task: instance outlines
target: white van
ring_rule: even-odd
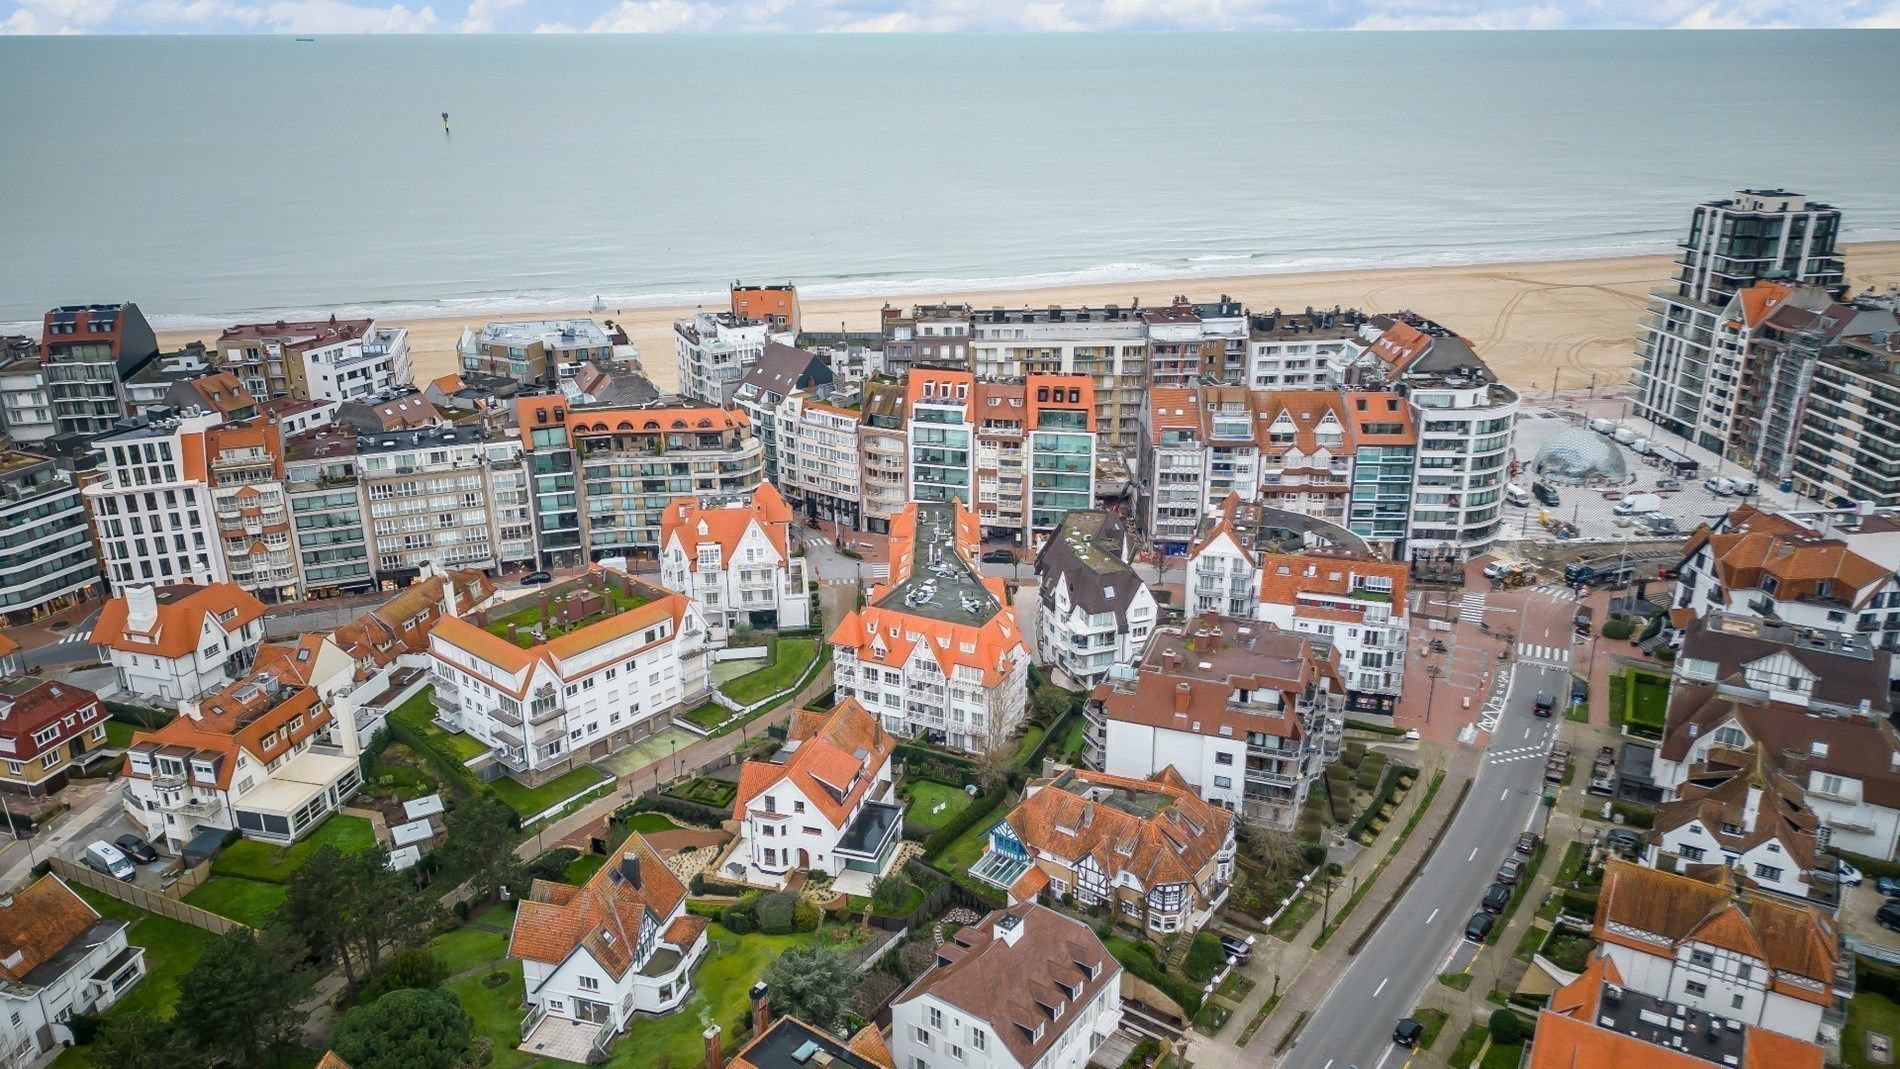
[[[1618,442],[1627,445],[1631,443],[1635,440],[1636,436],[1634,432],[1627,428],[1617,428],[1613,433],[1612,437]]]
[[[103,840],[97,840],[86,847],[83,857],[84,862],[93,869],[123,881],[131,881],[135,875],[135,868],[127,857],[115,846]]]
[[[1618,515],[1640,515],[1657,512],[1660,508],[1663,501],[1659,495],[1651,493],[1630,494],[1618,501],[1611,511]]]
[[[1614,429],[1614,424],[1610,420],[1602,418],[1597,418],[1589,420],[1589,429],[1599,434],[1608,435],[1612,433]]]
[[[1726,477],[1716,476],[1705,480],[1705,488],[1717,496],[1727,496],[1734,493],[1736,489],[1733,481]]]
[[[1630,444],[1630,449],[1639,455],[1648,456],[1652,451],[1652,447],[1649,439],[1642,437],[1637,437]]]
[[[1515,484],[1508,484],[1506,488],[1506,496],[1509,503],[1516,506],[1528,506],[1532,500],[1531,494],[1524,488]]]

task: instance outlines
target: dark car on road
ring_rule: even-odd
[[[999,549],[982,552],[980,559],[983,563],[1004,564],[1016,563],[1019,559],[1014,551],[1005,549]]]
[[[1397,1023],[1393,1035],[1393,1042],[1401,1047],[1414,1048],[1423,1036],[1424,1028],[1421,1023],[1411,1018],[1403,1018]]]
[[[1483,942],[1489,934],[1495,923],[1495,919],[1491,914],[1481,911],[1472,915],[1464,929],[1464,939],[1474,942]]]
[[[1554,705],[1554,697],[1550,692],[1540,691],[1535,695],[1534,712],[1537,717],[1544,718],[1551,718]]]
[[[1876,880],[1876,889],[1883,897],[1893,897],[1900,896],[1900,877],[1888,876],[1879,876]]]
[[[523,577],[521,581],[522,585],[541,585],[551,583],[552,575],[546,571],[534,571]]]
[[[1534,854],[1542,839],[1535,833],[1527,831],[1520,834],[1514,847],[1515,853],[1528,857]]]
[[[127,833],[117,837],[114,841],[119,850],[137,863],[143,864],[158,861],[159,855],[152,845],[135,834]]]
[[[1485,912],[1493,914],[1501,914],[1512,898],[1513,890],[1511,885],[1501,882],[1493,882],[1487,889],[1481,902],[1481,907]]]
[[[1499,883],[1514,885],[1519,881],[1523,871],[1523,862],[1514,857],[1505,860],[1500,866],[1495,877]]]
[[[1900,898],[1890,898],[1883,902],[1876,912],[1875,918],[1880,927],[1889,930],[1900,931]]]

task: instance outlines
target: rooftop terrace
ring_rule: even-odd
[[[999,613],[1001,606],[957,547],[955,509],[953,503],[919,502],[916,506],[917,515],[911,575],[878,599],[877,606],[954,624],[980,627]]]
[[[586,574],[470,616],[470,622],[524,650],[647,605],[657,593],[634,580],[592,571]]]

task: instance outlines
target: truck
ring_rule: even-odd
[[[1612,512],[1618,515],[1641,515],[1657,512],[1662,506],[1662,498],[1656,493],[1637,493],[1625,496],[1613,506]]]
[[[1634,576],[1634,565],[1614,559],[1604,561],[1571,563],[1564,568],[1564,580],[1567,585],[1573,587],[1580,585],[1599,586],[1630,582]]]
[[[1630,444],[1631,450],[1639,455],[1648,456],[1653,452],[1650,440],[1645,437],[1637,437]]]

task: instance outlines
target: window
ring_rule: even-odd
[[[951,1058],[958,1061],[964,1061],[964,1056],[963,1047],[953,1044],[948,1047],[948,1052]]]
[[[1706,984],[1694,981],[1686,982],[1685,990],[1688,995],[1694,997],[1700,997],[1705,996],[1707,992],[1707,988]]]
[[[1678,852],[1682,859],[1692,862],[1700,862],[1705,855],[1705,850],[1699,847],[1684,845],[1679,848]]]
[[[980,1028],[976,1027],[972,1027],[970,1033],[970,1039],[972,1048],[979,1051],[983,1051],[987,1049],[987,1040],[986,1033]]]
[[[1217,765],[1230,766],[1234,763],[1234,755],[1230,752],[1217,752],[1215,756],[1215,762]]]
[[[1738,1010],[1742,1009],[1744,1004],[1744,994],[1737,993],[1732,996],[1731,1003],[1732,1008]]]
[[[1696,949],[1691,951],[1690,960],[1693,965],[1705,968],[1712,967],[1714,960],[1712,951]]]
[[[1759,863],[1755,865],[1754,874],[1757,879],[1771,881],[1778,881],[1782,878],[1783,870],[1777,867]]]
[[[590,976],[581,976],[579,979],[579,985],[581,989],[591,991],[597,991],[599,988],[599,982],[598,978]]]
[[[1216,776],[1212,778],[1214,787],[1218,789],[1231,789],[1232,785],[1232,781],[1230,777],[1220,776]]]
[[[927,1020],[930,1028],[939,1030],[943,1027],[941,1009],[934,1007],[927,1008]]]

